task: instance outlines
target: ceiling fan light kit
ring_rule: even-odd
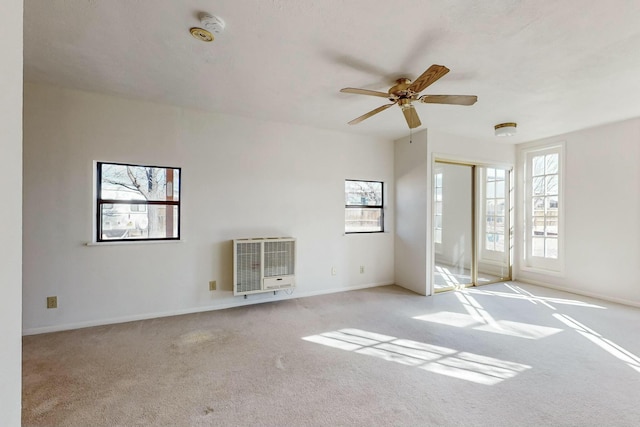
[[[449,69],[444,66],[434,64],[429,68],[413,82],[407,78],[401,78],[396,80],[396,84],[389,89],[387,93],[365,89],[353,88],[343,88],[340,92],[388,98],[387,99],[393,103],[381,106],[349,122],[350,125],[354,125],[396,104],[400,106],[408,126],[411,129],[418,127],[422,124],[412,103],[415,101],[425,103],[459,105],[473,105],[477,100],[477,96],[469,95],[427,95],[419,96],[419,93],[448,73]]]
[[[508,122],[510,123],[504,123],[498,124],[494,126],[495,132],[495,136],[504,137],[512,136],[516,134],[517,129],[517,124],[513,122]]]

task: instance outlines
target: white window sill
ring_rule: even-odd
[[[167,244],[184,243],[185,241],[183,238],[178,240],[141,240],[123,241],[119,241],[89,242],[85,243],[85,246],[106,246],[129,245],[137,245],[160,244]]]

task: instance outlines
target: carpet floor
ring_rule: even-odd
[[[639,426],[640,418],[640,309],[509,281],[425,298],[395,286],[390,286],[193,314],[23,337],[23,426],[504,426]]]

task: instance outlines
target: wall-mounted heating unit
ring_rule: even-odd
[[[234,295],[244,295],[256,293],[277,291],[283,289],[291,289],[295,287],[296,238],[253,238],[251,239],[237,239],[233,241],[234,251],[233,257],[234,267],[233,277],[234,281]]]

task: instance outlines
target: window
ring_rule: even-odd
[[[181,168],[133,165],[97,162],[97,189],[96,210],[97,214],[96,241],[164,240],[176,240],[180,238],[180,192]]]
[[[560,271],[561,261],[562,233],[561,225],[562,215],[562,196],[561,192],[562,168],[562,146],[555,146],[541,149],[525,152],[525,237],[526,245],[525,252],[526,266],[531,267]]]
[[[443,172],[439,172],[434,174],[434,203],[435,207],[434,216],[434,243],[438,244],[442,244],[442,218],[443,220],[442,212],[443,196],[442,192],[443,186]]]
[[[367,181],[345,180],[345,233],[359,233],[384,232],[383,206],[383,183],[376,181]]]
[[[485,171],[484,205],[484,217],[485,221],[484,228],[484,251],[490,251],[504,253],[505,249],[506,203],[506,190],[507,186],[506,173],[505,169],[487,168],[483,170]]]

